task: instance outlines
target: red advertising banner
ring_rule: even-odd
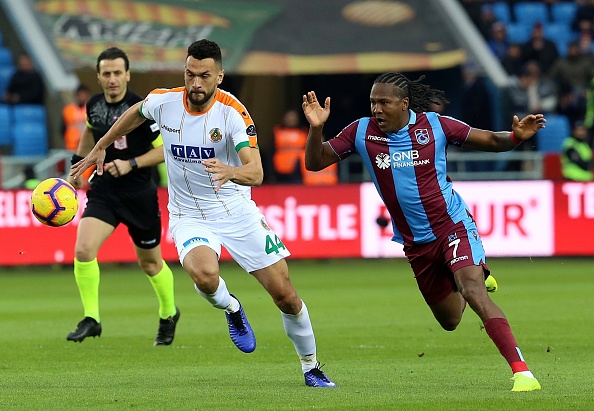
[[[499,182],[457,182],[455,188],[463,196],[474,216],[488,257],[507,256],[574,256],[594,255],[594,183],[535,181]],[[391,257],[403,257],[402,246],[392,241],[391,223],[386,227],[378,225],[377,218],[388,215],[372,183],[328,187],[280,186],[266,186],[253,189],[253,197],[270,226],[292,253],[292,258]],[[0,191],[0,266],[64,263],[72,263],[77,229],[86,199],[85,192],[80,192],[80,212],[71,224],[58,228],[42,226],[30,213],[30,190]],[[101,248],[98,258],[103,262],[132,262],[136,260],[132,243],[124,226],[120,226]],[[161,189],[159,195],[164,225],[161,244],[164,258],[168,261],[177,261],[178,257],[168,230],[167,189]],[[221,259],[229,259],[229,255],[224,251]]]
[[[361,232],[359,184],[326,187],[286,186],[265,186],[252,190],[252,197],[264,215],[269,226],[282,240],[294,257],[307,258],[361,257]]]
[[[572,256],[579,255],[594,255],[594,183],[568,182],[555,184],[554,201],[555,214],[554,218],[555,234],[555,255],[568,255]]]

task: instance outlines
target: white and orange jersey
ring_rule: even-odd
[[[141,105],[140,112],[147,119],[154,120],[161,130],[168,176],[169,210],[170,216],[176,218],[189,216],[212,220],[239,213],[247,205],[253,206],[250,187],[239,185],[229,181],[222,185],[218,192],[213,191],[218,183],[212,181],[212,175],[205,171],[202,160],[216,158],[229,165],[238,166],[242,164],[237,153],[242,147],[257,147],[257,136],[253,121],[243,104],[233,95],[225,91],[218,89],[210,106],[205,112],[191,112],[187,106],[185,86],[171,89],[156,89],[149,94]]]

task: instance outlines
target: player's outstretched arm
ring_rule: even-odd
[[[529,114],[520,121],[517,115],[513,117],[512,128],[512,132],[505,131],[499,132],[478,129],[472,128],[467,139],[463,146],[464,149],[494,152],[508,151],[517,147],[520,143],[533,137],[539,129],[545,128],[546,119],[543,114]]]
[[[538,130],[545,127],[546,120],[543,114],[530,114],[519,120],[518,116],[514,116],[512,124],[512,131],[515,137],[523,141],[527,140],[531,138],[535,135]]]
[[[302,106],[305,117],[310,125],[305,152],[305,165],[307,170],[314,171],[319,171],[338,161],[339,159],[327,142],[322,142],[323,134],[323,127],[329,116],[330,112],[330,97],[325,98],[324,107],[320,105],[314,92],[311,91],[304,95]]]
[[[135,168],[144,168],[158,165],[164,161],[164,150],[162,145],[153,148],[144,154],[129,160],[113,159],[115,160],[104,165],[104,170],[107,171],[116,178],[130,173]],[[136,166],[133,166],[134,162]]]
[[[71,166],[70,174],[75,180],[87,169],[95,163],[97,166],[97,174],[102,176],[105,156],[106,152],[106,148],[121,136],[128,134],[142,124],[146,119],[140,113],[140,107],[143,102],[139,102],[124,112],[121,117],[117,120],[103,137],[98,141],[90,152],[80,161]]]

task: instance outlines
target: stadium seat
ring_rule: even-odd
[[[538,131],[536,135],[537,141],[537,146],[538,150],[544,153],[559,153],[561,149],[562,143],[565,138],[571,134],[571,126],[567,116],[558,114],[545,114],[545,118],[547,119],[546,127]]]
[[[564,23],[549,23],[543,27],[545,37],[555,43],[559,52],[560,56],[566,56],[569,42],[577,40],[578,35],[570,29],[570,27]]]
[[[4,104],[0,104],[0,124],[2,126],[0,130],[0,145],[8,146],[12,145],[12,136],[10,132],[11,117],[10,106]]]
[[[12,67],[13,65],[12,52],[8,49],[4,47],[0,46],[0,67]]]
[[[12,67],[15,65],[12,61],[12,52],[8,49],[5,47],[0,46],[0,67]]]
[[[560,56],[563,57],[567,56],[568,44],[568,42],[562,39],[560,40],[553,40],[554,43]]]
[[[23,104],[21,105],[15,105],[13,108],[13,119],[14,123],[36,123],[43,124],[45,127],[46,121],[46,111],[44,105]]]
[[[488,5],[492,8],[493,14],[497,20],[502,22],[506,24],[511,23],[513,19],[512,18],[511,11],[510,7],[508,3],[503,1],[501,1]],[[483,6],[484,7],[487,5]]]
[[[548,10],[546,4],[543,2],[519,2],[514,4],[514,13],[516,21],[526,25],[531,28],[536,22],[540,22],[544,25],[549,21],[548,14]]]
[[[0,68],[0,95],[3,95],[7,88],[11,78],[14,71],[14,68],[9,66],[3,66],[1,67]]]
[[[572,41],[577,40],[578,34],[572,31],[568,25],[564,23],[549,23],[545,25],[544,24],[543,29],[545,37],[553,41],[563,41],[568,42]]]
[[[12,155],[17,156],[45,156],[48,152],[48,135],[47,128],[45,125],[33,123],[18,123],[13,125],[12,130],[12,136],[13,146]]]
[[[530,39],[531,31],[532,27],[530,25],[526,25],[522,23],[511,23],[506,25],[507,39],[510,43],[515,43],[522,44],[526,42]]]
[[[551,4],[551,13],[553,21],[559,23],[563,23],[570,26],[574,18],[578,6],[577,2],[572,2],[567,1],[563,2],[559,2]]]

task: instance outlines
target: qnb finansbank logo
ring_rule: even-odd
[[[179,161],[190,163],[199,163],[203,160],[215,157],[215,149],[211,147],[187,146],[183,145],[179,145],[171,144],[171,151],[174,158]]]
[[[430,164],[430,159],[419,159],[419,150],[411,150],[406,152],[394,152],[391,157],[386,153],[379,153],[375,158],[375,162],[377,167],[382,170],[390,167],[391,166],[394,168],[411,167],[415,167],[421,165]]]

